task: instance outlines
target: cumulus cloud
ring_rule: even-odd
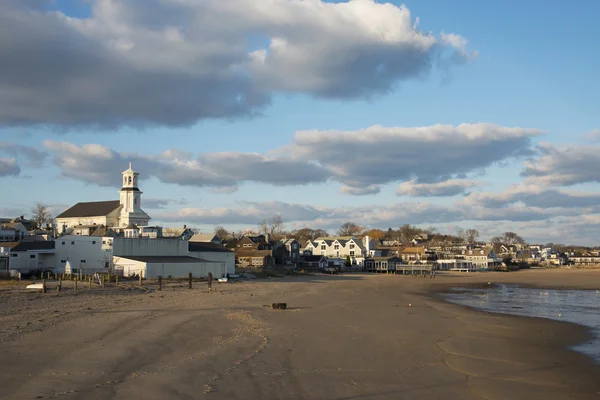
[[[584,146],[580,145],[576,145],[567,147],[557,147],[548,143],[543,143],[538,146],[539,154],[531,160],[526,161],[522,176],[528,177],[533,184],[551,186],[566,186],[589,182],[600,182],[600,146],[588,145]]]
[[[436,183],[418,183],[414,180],[402,183],[397,190],[397,195],[404,195],[416,197],[454,196],[464,193],[470,189],[477,187],[482,186],[482,183],[477,181],[452,179]]]
[[[468,51],[466,39],[455,33],[443,33],[438,36],[420,31],[407,7],[367,0],[332,3],[319,0],[301,1],[284,0],[170,1],[119,2],[111,0],[94,0],[91,4],[91,16],[84,18],[71,18],[58,11],[46,11],[39,5],[44,2],[20,2],[11,0],[0,5],[0,122],[4,124],[23,125],[47,124],[64,127],[87,125],[109,128],[122,125],[188,125],[204,118],[221,118],[257,114],[270,103],[271,94],[279,92],[294,92],[326,98],[365,98],[390,91],[400,82],[424,76],[437,64],[462,62],[475,54]]]
[[[0,153],[6,153],[15,157],[19,156],[23,156],[26,160],[26,164],[33,167],[41,167],[46,159],[48,155],[48,153],[44,151],[41,151],[33,147],[7,142],[0,142]]]
[[[476,185],[473,181],[461,179],[502,161],[530,154],[531,139],[542,132],[534,129],[502,127],[497,125],[480,123],[454,126],[442,125],[412,128],[375,126],[357,131],[299,131],[289,145],[262,154],[258,153],[224,152],[195,155],[175,148],[156,155],[119,152],[97,144],[77,145],[62,141],[45,141],[44,146],[53,154],[54,163],[60,167],[63,175],[86,182],[107,186],[119,185],[117,177],[124,165],[132,160],[144,178],[153,176],[164,182],[197,187],[210,187],[220,192],[232,192],[243,182],[256,182],[282,186],[322,183],[332,179],[342,184],[341,192],[352,195],[366,195],[379,193],[381,185],[406,181],[399,190],[413,195],[434,196],[458,194]]]
[[[326,131],[314,130],[297,132],[294,140],[287,150],[295,159],[309,159],[330,170],[335,179],[347,186],[346,193],[351,192],[350,187],[359,192],[369,185],[379,185],[393,182],[413,180],[418,183],[438,183],[449,179],[464,178],[468,174],[485,168],[507,159],[531,154],[531,139],[543,132],[536,129],[500,126],[486,123],[446,125],[436,125],[424,127],[388,127],[376,126],[354,131]]]
[[[189,153],[170,149],[158,155],[141,155],[134,153],[120,153],[105,146],[96,144],[78,145],[62,141],[46,140],[43,145],[54,154],[53,161],[61,170],[62,175],[78,180],[103,186],[120,186],[119,174],[131,160],[135,169],[141,172],[140,178],[156,177],[163,182],[189,186],[218,188],[227,191],[234,190],[237,184],[249,181],[284,186],[323,182],[328,179],[328,174],[323,168],[308,162],[279,157],[269,157],[255,153],[241,153],[229,152],[204,154],[196,157]]]
[[[20,174],[21,170],[17,163],[17,160],[14,158],[0,158],[0,176],[17,176]]]
[[[464,203],[471,205],[478,205],[489,208],[496,208],[520,204],[531,207],[535,207],[543,209],[556,208],[589,208],[600,209],[600,193],[592,193],[580,192],[534,185],[530,182],[527,182],[511,186],[498,193],[487,192],[481,193],[472,193],[464,198]]]

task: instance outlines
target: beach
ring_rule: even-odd
[[[208,293],[206,284],[196,283],[191,291],[185,282],[166,282],[161,292],[153,285],[138,288],[136,283],[124,283],[118,288],[80,288],[75,296],[67,281],[61,294],[51,290],[47,294],[31,293],[9,286],[0,286],[0,398],[7,399],[61,398],[70,399],[192,399],[204,397],[219,399],[579,399],[600,399],[600,368],[589,357],[567,348],[590,338],[584,327],[563,322],[482,312],[445,302],[438,293],[454,286],[496,283],[512,283],[545,288],[600,289],[600,271],[562,270],[529,270],[507,273],[439,273],[435,279],[396,275],[355,274],[303,276],[214,284],[216,291]],[[274,310],[269,307],[272,302],[287,302],[288,310]]]

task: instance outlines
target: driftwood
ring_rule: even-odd
[[[287,309],[287,303],[272,303],[272,309],[279,309],[283,310]]]

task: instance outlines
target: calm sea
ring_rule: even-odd
[[[592,357],[600,364],[600,291],[592,290],[551,290],[524,288],[512,285],[494,285],[488,289],[456,288],[444,297],[449,301],[456,304],[469,306],[486,311],[526,316],[540,317],[580,324],[590,328],[595,332],[595,339],[590,342],[575,346],[574,349],[585,353]]]

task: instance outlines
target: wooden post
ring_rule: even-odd
[[[139,286],[142,287],[142,275],[140,270],[139,279]]]
[[[61,292],[62,286],[62,279],[59,279],[59,282],[57,288],[57,292]]]
[[[111,278],[111,274],[109,273],[107,277],[108,277],[108,285],[110,288]]]
[[[161,291],[162,289],[162,276],[158,276],[158,290]]]
[[[100,277],[102,289],[103,288],[105,287],[105,278],[103,275]]]
[[[192,273],[189,273],[188,279],[188,283],[189,289],[192,289]]]
[[[42,284],[42,293],[45,294],[46,292],[46,281],[47,280],[43,279]]]
[[[78,279],[79,278],[75,277],[74,282],[74,289],[75,293],[77,293],[77,289]]]
[[[208,283],[207,281],[208,287],[208,291],[211,292],[212,288],[212,283],[213,277],[211,272],[209,272],[208,275]]]
[[[91,276],[88,277],[88,281],[89,289],[93,288],[92,287],[92,280]]]
[[[119,285],[119,278],[117,273],[115,276],[115,287],[118,287]]]

